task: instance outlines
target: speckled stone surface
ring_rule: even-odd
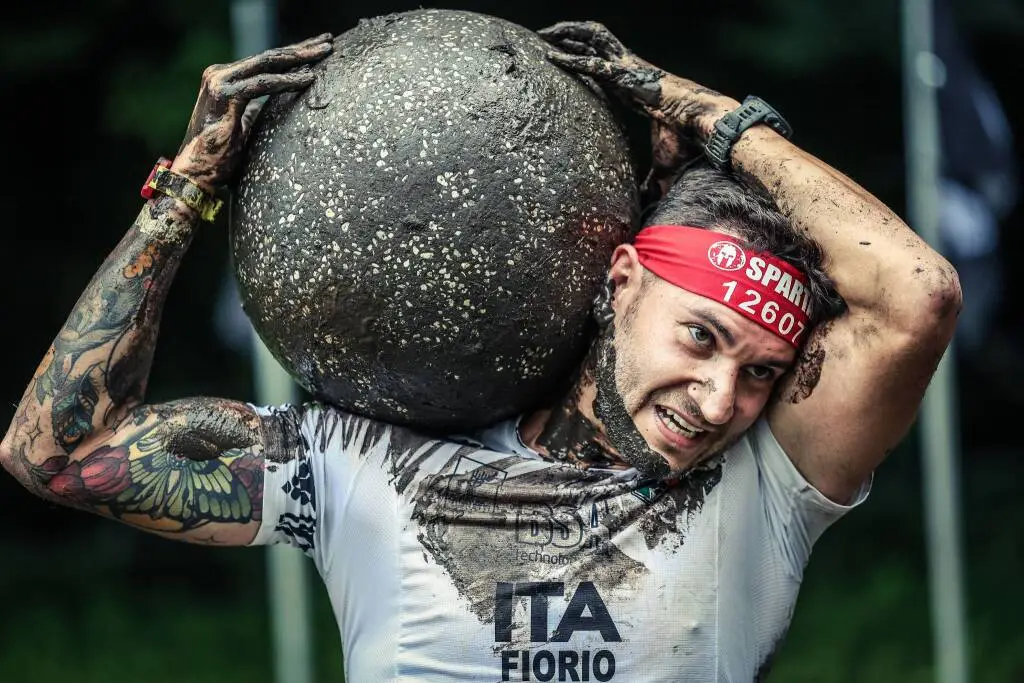
[[[460,11],[421,10],[365,20],[335,40],[335,53],[319,66],[318,83],[305,93],[272,98],[259,118],[232,214],[232,250],[244,308],[269,349],[298,382],[318,398],[371,417],[435,429],[459,429],[490,423],[534,406],[573,372],[586,348],[590,303],[605,275],[614,246],[629,238],[637,217],[636,179],[624,136],[601,99],[584,84],[545,60],[546,44],[531,31],[495,17]]]

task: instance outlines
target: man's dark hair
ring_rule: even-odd
[[[643,225],[679,225],[728,231],[743,240],[750,249],[771,254],[791,264],[807,275],[812,306],[812,323],[816,324],[836,316],[844,310],[845,305],[823,267],[824,253],[816,242],[793,229],[789,220],[765,191],[748,187],[728,172],[716,170],[704,161],[689,167],[680,175],[663,199],[645,212]]]

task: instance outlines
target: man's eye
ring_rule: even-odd
[[[688,328],[691,336],[695,342],[701,345],[709,345],[714,339],[713,335],[705,328],[699,325],[689,325]]]
[[[774,373],[772,369],[766,366],[747,366],[747,372],[756,379],[761,380],[769,380],[774,378]]]

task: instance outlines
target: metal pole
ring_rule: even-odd
[[[311,623],[307,565],[305,557],[295,549],[281,544],[267,547],[267,586],[270,611],[274,681],[278,683],[312,683]],[[231,15],[235,55],[240,58],[261,52],[276,44],[276,0],[232,0]],[[266,405],[293,403],[299,398],[294,384],[250,326],[253,349],[253,371],[257,402]]]
[[[951,349],[947,349],[925,395],[920,416],[921,440],[934,647],[936,662],[936,680],[942,683],[964,683],[968,680],[958,471],[959,453],[957,418],[954,402],[955,381]],[[902,14],[904,92],[904,126],[906,151],[908,216],[910,223],[933,248],[939,249],[939,193],[940,153],[939,114],[936,90],[944,80],[944,67],[933,51],[933,14],[931,0],[903,0]]]
[[[313,679],[309,596],[307,560],[298,550],[286,545],[267,546],[267,586],[270,611],[274,681],[278,683],[311,683]],[[254,332],[254,368],[258,401],[264,405],[294,402],[296,395],[294,384]]]

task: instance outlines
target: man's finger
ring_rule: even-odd
[[[550,27],[538,31],[539,35],[550,42],[557,41],[571,40],[585,43],[591,46],[606,56],[622,56],[626,51],[623,45],[607,28],[596,22],[561,22]]]
[[[641,106],[650,115],[654,115],[662,99],[660,79],[662,72],[648,67],[639,68],[625,66],[618,62],[595,57],[572,55],[552,51],[547,54],[549,60],[565,69],[594,78],[599,84],[608,87],[626,102]]]
[[[574,72],[591,76],[601,83],[609,83],[627,75],[627,70],[619,65],[599,57],[575,55],[560,52],[550,51],[547,55],[548,59],[557,65]]]
[[[315,81],[316,75],[310,72],[297,72],[285,74],[261,74],[234,84],[232,94],[250,100],[267,95],[271,95],[283,92],[301,91],[309,87]]]
[[[236,81],[263,73],[280,73],[301,66],[317,62],[328,56],[333,51],[333,45],[329,42],[312,42],[308,43],[271,49],[260,54],[236,62],[227,66],[224,75],[226,81]]]
[[[547,37],[554,37],[558,38],[567,37],[573,37],[580,38],[592,35],[597,27],[602,26],[595,22],[567,21],[562,21],[538,30],[537,34]]]
[[[319,35],[308,38],[300,42],[294,44],[290,47],[302,47],[326,42],[330,42],[333,38],[333,34],[329,32],[326,32]]]
[[[243,140],[247,139],[249,132],[259,115],[266,100],[266,97],[260,97],[249,102],[246,107],[241,118],[241,129]]]
[[[599,56],[597,50],[585,43],[569,39],[563,39],[551,44],[568,53],[587,56]]]

